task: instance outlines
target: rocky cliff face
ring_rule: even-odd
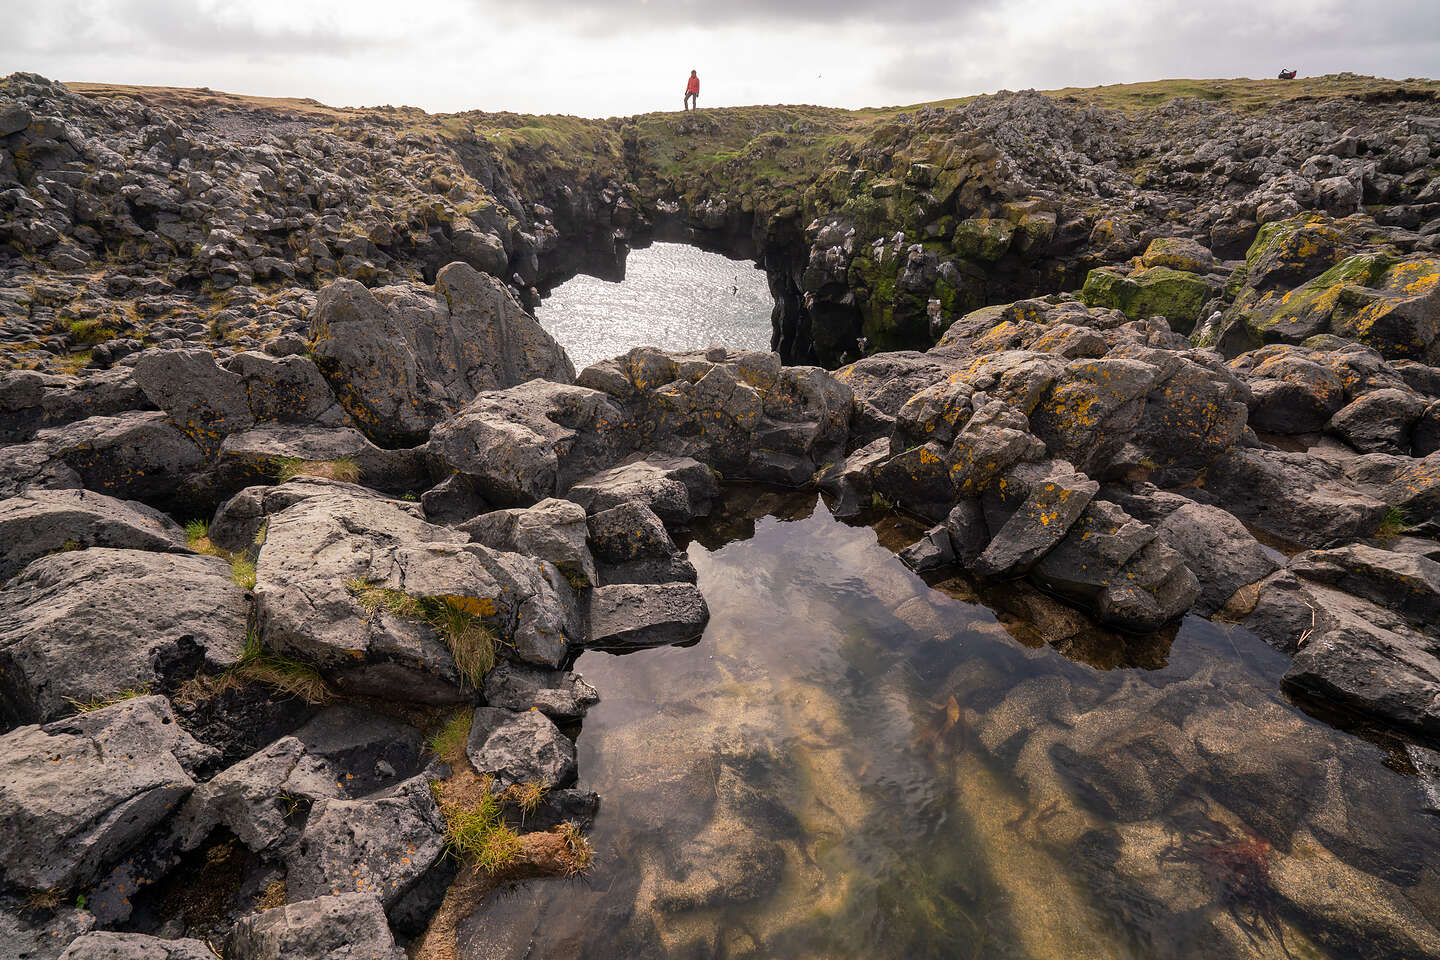
[[[406,280],[432,282],[439,267],[458,259],[511,285],[525,304],[578,271],[620,277],[629,244],[679,238],[764,264],[776,302],[774,346],[786,361],[836,366],[876,351],[929,347],[950,322],[973,308],[1082,286],[1090,269],[1113,264],[1126,276],[1096,279],[1096,295],[1181,308],[1177,329],[1235,302],[1224,283],[1263,227],[1309,211],[1337,218],[1368,216],[1351,230],[1351,251],[1429,252],[1440,199],[1432,185],[1440,118],[1433,82],[1396,84],[1345,75],[1306,81],[1148,85],[1056,96],[1010,92],[944,106],[850,112],[817,108],[749,108],[602,121],[472,113],[436,117],[411,108],[337,110],[307,101],[266,101],[205,92],[86,87],[80,92],[19,73],[0,84],[0,186],[5,344],[15,362],[44,363],[56,350],[89,346],[102,365],[144,340],[224,338],[251,347],[303,329],[313,289],[336,276],[375,286]],[[1152,273],[1131,277],[1137,256],[1156,238],[1198,241],[1216,258],[1197,267],[1209,285]]]
[[[567,669],[579,652],[694,641],[710,614],[674,533],[709,510],[723,479],[824,489],[841,517],[896,507],[930,526],[902,560],[1063,603],[1066,626],[1164,639],[1186,613],[1240,623],[1291,657],[1286,688],[1390,730],[1423,774],[1440,735],[1440,545],[1440,123],[1433,85],[1328,77],[1291,87],[1213,85],[1214,102],[1192,97],[1137,106],[1129,94],[1011,94],[903,111],[766,108],[608,121],[331,108],[188,91],[72,90],[26,74],[0,83],[0,776],[0,902],[0,933],[32,956],[189,955],[210,937],[244,958],[335,956],[348,943],[376,956],[443,955],[468,902],[508,877],[582,870],[595,797],[577,790],[573,729],[597,693]],[[776,297],[775,352],[635,350],[578,371],[527,311],[543,290],[579,270],[620,276],[628,244],[673,237],[764,262]],[[221,861],[227,873],[201,908],[177,902]],[[1370,942],[1381,920],[1359,915],[1344,945]]]

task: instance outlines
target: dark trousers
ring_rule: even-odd
[[[687,92],[684,97],[685,109],[698,108],[698,93],[691,93]]]

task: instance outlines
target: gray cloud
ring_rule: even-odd
[[[872,76],[877,87],[913,101],[1007,88],[1055,88],[1178,77],[1269,76],[1285,65],[1309,75],[1347,71],[1397,77],[1429,75],[1440,62],[1440,4],[1432,0],[1393,0],[1369,4],[1362,15],[1344,0],[1264,5],[1248,0],[1215,0],[1201,5],[1184,0],[1155,0],[1130,9],[1125,17],[1084,16],[1086,4],[1075,4],[1076,16],[1045,29],[1000,17],[987,17],[983,32],[990,50],[937,39],[898,49],[891,45]]]
[[[332,17],[321,23],[306,18],[302,4],[297,6],[294,20],[276,19],[244,3],[217,4],[185,0],[107,0],[93,3],[53,0],[47,8],[21,20],[11,37],[0,43],[0,51],[11,45],[31,54],[64,53],[111,54],[121,50],[136,58],[181,54],[201,58],[219,54],[243,54],[256,60],[298,54],[351,54],[378,47],[382,41]]]
[[[1120,7],[1111,0],[809,0],[550,0],[542,7],[490,0],[433,0],[399,9],[389,0],[49,0],[12,19],[0,36],[0,70],[21,69],[69,79],[193,86],[281,96],[311,96],[336,104],[412,103],[434,110],[484,109],[612,115],[678,108],[680,85],[691,66],[701,71],[706,106],[783,101],[865,106],[942,99],[1008,88],[1078,86],[1182,76],[1270,76],[1283,64],[1309,74],[1347,70],[1400,77],[1433,73],[1440,60],[1440,0],[1371,0],[1361,12],[1351,0],[1157,0]]]

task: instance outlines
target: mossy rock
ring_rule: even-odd
[[[1206,273],[1214,268],[1215,258],[1211,251],[1196,241],[1188,238],[1164,237],[1152,241],[1140,259],[1144,267],[1168,267],[1172,269],[1194,273]]]
[[[1425,258],[1393,264],[1376,287],[1346,286],[1340,288],[1331,328],[1338,335],[1352,338],[1375,349],[1388,358],[1417,360],[1430,364],[1440,362],[1440,258]]]
[[[956,227],[952,242],[955,253],[966,259],[993,262],[999,260],[1010,248],[1015,232],[1014,226],[1007,220],[983,218],[962,220]]]
[[[1098,268],[1089,272],[1079,297],[1089,306],[1118,309],[1133,319],[1159,315],[1164,317],[1176,332],[1187,334],[1194,329],[1205,304],[1216,292],[1211,283],[1194,274],[1163,267],[1138,269],[1127,276],[1112,268]]]
[[[885,178],[874,182],[871,186],[871,196],[880,199],[897,196],[901,188],[900,182],[892,178]]]
[[[1380,282],[1394,261],[1383,254],[1370,253],[1346,258],[1300,286],[1281,295],[1272,291],[1261,294],[1248,290],[1237,305],[1237,312],[1259,343],[1299,343],[1320,334],[1329,332],[1343,300],[1363,305],[1370,297],[1364,290]]]
[[[1247,282],[1251,288],[1262,291],[1298,284],[1323,272],[1343,260],[1351,249],[1343,232],[1328,218],[1318,214],[1308,214],[1283,221],[1275,221],[1262,225],[1246,256]]]

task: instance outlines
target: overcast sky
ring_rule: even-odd
[[[435,111],[478,109],[608,116],[678,108],[690,68],[702,77],[701,106],[785,102],[845,106],[892,105],[1009,89],[1082,86],[1173,77],[1273,76],[1284,65],[1309,75],[1347,70],[1396,78],[1440,75],[1440,0],[893,0],[550,0],[544,3],[484,0],[45,0],[41,3],[0,0],[0,75],[22,69],[62,80],[207,87],[238,93],[311,97],[335,105],[411,104]]]

